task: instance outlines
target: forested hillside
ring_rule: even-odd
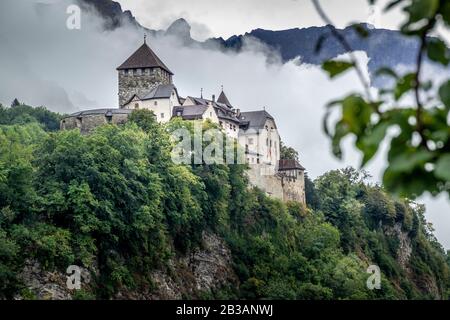
[[[161,278],[168,283],[174,296],[183,298],[302,299],[448,299],[450,294],[450,256],[437,241],[424,217],[424,207],[406,199],[394,199],[379,186],[367,183],[365,174],[350,168],[326,173],[313,181],[307,180],[307,208],[295,203],[281,203],[248,186],[243,165],[177,165],[172,162],[170,131],[183,126],[193,131],[193,123],[174,119],[166,125],[157,124],[149,112],[135,111],[129,123],[123,126],[105,125],[89,135],[82,135],[77,131],[57,131],[55,126],[60,116],[47,111],[17,104],[0,110],[0,298],[44,298],[32,284],[36,272],[23,273],[31,265],[53,274],[65,274],[68,265],[79,265],[91,273],[89,285],[70,292],[70,298],[161,298]],[[199,252],[206,252],[211,261],[222,261],[228,276],[219,282],[202,278],[202,270],[211,270],[209,265],[194,263]],[[381,289],[369,290],[366,285],[368,265],[378,265],[382,273]],[[206,121],[204,129],[214,126]]]

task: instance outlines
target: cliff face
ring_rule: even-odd
[[[399,223],[395,223],[393,227],[385,227],[385,234],[394,238],[398,240],[399,244],[396,254],[397,258],[397,261],[404,271],[408,271],[408,267],[412,251],[412,247],[411,240],[408,235],[408,233],[402,230],[402,225]]]
[[[400,267],[415,286],[420,290],[428,293],[431,298],[439,300],[443,298],[442,293],[438,285],[438,279],[429,274],[421,274],[420,277],[414,272],[414,268],[412,260],[413,248],[412,240],[407,232],[402,229],[402,223],[396,223],[392,226],[388,226],[384,228],[385,235],[394,239],[399,243],[395,254],[396,260]]]
[[[197,299],[226,288],[238,287],[238,280],[232,268],[232,260],[230,250],[222,239],[212,233],[203,233],[203,248],[194,250],[185,255],[174,256],[165,267],[152,272],[150,277],[154,285],[150,288],[142,288],[135,290],[120,289],[113,299],[156,300],[165,300],[193,298]],[[67,285],[67,275],[60,271],[45,271],[37,261],[28,260],[18,278],[27,287],[14,299],[63,300],[71,300],[79,297],[76,289],[70,290]],[[91,271],[81,267],[81,286],[82,292],[90,297],[95,288],[95,278],[99,273],[94,265]]]

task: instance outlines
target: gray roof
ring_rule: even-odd
[[[189,98],[197,105],[208,105],[211,101],[212,100],[208,100],[203,98],[199,98],[191,96],[188,96],[188,98]]]
[[[178,106],[174,107],[173,112],[173,116],[177,116],[177,113],[179,112],[183,113],[181,115],[183,119],[187,120],[200,119],[208,108],[208,106],[200,105],[191,105],[187,106]]]
[[[219,102],[215,102],[207,99],[190,96],[187,96],[198,106],[207,106],[212,105],[215,109],[216,112],[219,119],[222,119],[234,122],[238,124],[240,123],[240,121],[235,115],[230,107],[225,104]]]
[[[224,104],[229,107],[231,107],[232,106],[223,90],[221,91],[223,92],[221,92],[217,101],[218,102]]]
[[[133,110],[131,109],[94,109],[90,110],[86,110],[77,112],[69,115],[64,118],[73,117],[79,117],[91,115],[100,115],[111,116],[115,114],[129,114],[133,112]]]
[[[298,161],[294,159],[281,159],[283,160],[279,160],[279,171],[297,170],[301,170],[303,171],[306,169],[301,165],[300,165]]]
[[[253,128],[259,129],[263,129],[267,119],[269,119],[273,120],[275,124],[275,128],[276,128],[276,124],[273,117],[267,112],[264,110],[259,110],[261,111],[242,112],[239,119],[240,120],[242,124],[248,124],[248,127]]]
[[[164,98],[170,98],[171,94],[174,89],[176,90],[175,86],[172,84],[168,84],[170,85],[160,85],[157,87],[153,89],[140,100],[146,100]]]
[[[136,51],[121,65],[116,69],[119,70],[131,69],[146,68],[153,68],[158,67],[165,70],[170,74],[173,75],[173,74],[146,43],[145,43]]]

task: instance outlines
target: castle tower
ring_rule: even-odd
[[[158,57],[147,44],[144,37],[144,44],[135,52],[121,65],[117,68],[119,80],[119,107],[122,108],[131,99],[134,94],[138,95],[138,97],[142,97],[147,94],[153,89],[161,85],[172,84],[172,78],[173,74],[163,62]]]

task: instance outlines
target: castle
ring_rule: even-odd
[[[170,121],[174,117],[180,117],[185,120],[209,120],[219,125],[228,136],[238,140],[239,144],[245,149],[246,160],[249,165],[248,176],[251,184],[258,187],[271,196],[287,201],[296,201],[305,204],[305,197],[304,168],[295,160],[280,159],[280,147],[281,142],[275,119],[265,110],[242,112],[231,103],[223,89],[217,99],[213,96],[209,99],[191,96],[181,97],[173,83],[173,73],[147,44],[145,39],[143,45],[135,52],[121,65],[117,68],[119,88],[118,92],[119,100],[119,109],[100,109],[83,111],[72,114],[61,120],[61,130],[80,128],[82,133],[87,133],[100,125],[109,123],[118,124],[125,123],[133,110],[146,109],[153,111],[158,122],[163,123]]]

